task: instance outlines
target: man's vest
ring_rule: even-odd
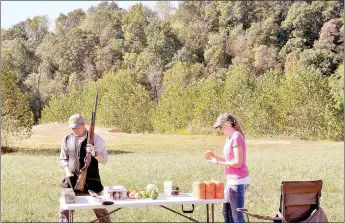
[[[87,137],[83,142],[78,145],[78,140],[75,135],[71,133],[65,139],[65,145],[67,150],[68,158],[69,156],[68,162],[68,166],[70,170],[74,175],[74,177],[71,177],[71,182],[74,189],[75,185],[77,180],[77,174],[80,173],[80,170],[85,164],[84,160],[86,156],[87,151],[86,153]],[[84,187],[84,192],[88,193],[89,189],[97,193],[103,191],[103,185],[102,185],[99,173],[98,163],[97,159],[91,156],[91,161],[89,166],[88,166],[86,179]],[[79,152],[79,159],[76,163],[78,154]]]

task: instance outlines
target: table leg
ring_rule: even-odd
[[[206,209],[207,213],[207,223],[209,223],[209,204],[206,204],[206,207],[207,211]]]
[[[69,222],[73,222],[73,212],[75,211],[72,210],[67,211],[69,212]]]
[[[122,209],[123,208],[118,208],[115,210],[110,212],[106,215],[105,215],[102,217],[96,219],[88,223],[94,223],[92,222],[100,221],[100,219],[102,219],[106,217],[111,215],[113,213],[118,211]]]
[[[214,223],[214,204],[212,203],[211,209],[211,213],[212,223]]]

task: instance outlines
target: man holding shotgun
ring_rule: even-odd
[[[74,189],[76,196],[89,195],[88,190],[91,190],[100,195],[103,189],[99,173],[98,163],[103,163],[104,165],[107,161],[107,153],[104,139],[95,133],[89,138],[93,138],[93,144],[88,144],[88,132],[93,132],[92,125],[94,129],[94,120],[91,121],[90,131],[86,130],[84,118],[79,114],[74,114],[69,119],[69,126],[73,132],[63,137],[60,156],[60,163],[66,174],[61,186],[66,188],[70,187]],[[110,222],[107,209],[93,209],[100,222]],[[60,222],[64,222],[69,221],[68,216],[68,211],[60,210]],[[83,172],[86,177],[83,181],[82,178]],[[95,114],[93,113],[92,119],[95,119]],[[95,111],[97,104],[97,98],[96,102]]]

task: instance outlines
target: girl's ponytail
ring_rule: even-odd
[[[244,138],[245,136],[241,128],[239,123],[235,117],[231,115],[229,115],[228,119],[229,119],[231,124],[234,129],[235,127],[235,130],[239,131],[243,136]]]

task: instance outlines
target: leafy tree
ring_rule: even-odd
[[[214,121],[221,111],[221,105],[223,102],[220,96],[224,88],[224,84],[221,80],[214,76],[209,76],[208,78],[204,78],[199,80],[193,81],[188,87],[192,93],[191,98],[193,106],[193,120],[189,126],[191,131],[196,132],[206,132],[203,130],[209,128]]]
[[[180,2],[179,7],[176,13],[176,19],[180,22],[187,24],[191,22],[195,22],[202,19],[203,11],[203,9],[207,3],[208,2],[203,2],[193,1],[195,2],[189,1],[182,1],[184,2]]]
[[[136,77],[138,82],[144,86],[149,91],[150,91],[151,98],[157,103],[161,95],[162,89],[162,81],[163,77],[164,63],[160,59],[155,57],[153,53],[148,51],[149,50],[145,49],[146,50],[139,54],[136,62],[135,69]]]
[[[36,51],[36,55],[40,58],[41,62],[39,66],[40,71],[45,75],[48,77],[52,78],[54,76],[55,72],[59,69],[58,65],[55,61],[55,45],[57,41],[57,37],[54,35],[50,34],[46,35],[42,42],[39,46]]]
[[[249,115],[250,113],[248,109],[247,109],[252,102],[252,96],[254,89],[255,80],[250,69],[246,66],[242,64],[231,66],[227,74],[226,73],[226,78],[224,86],[224,91],[221,96],[223,103],[221,108],[223,112],[227,112],[232,114],[236,116],[245,128],[249,119]]]
[[[167,70],[164,74],[163,82],[163,86],[166,87],[173,84],[177,84],[182,86],[186,86],[194,80],[201,79],[203,76],[203,71],[204,73],[203,66],[200,64],[193,64],[189,63],[177,62],[171,69]]]
[[[228,27],[231,29],[239,25],[242,25],[245,30],[251,26],[249,25],[253,22],[257,22],[258,20],[254,5],[254,2],[250,1],[230,1],[228,2],[219,2],[218,7],[217,7],[220,12],[219,23],[221,27],[226,29]]]
[[[155,22],[159,20],[157,11],[156,11],[150,7],[146,6],[144,6],[143,9],[143,13],[145,18],[149,25],[151,22]],[[166,21],[169,21],[170,19],[171,18],[167,18]]]
[[[66,122],[67,119],[68,121],[68,117],[73,114],[76,109],[72,108],[72,104],[73,106],[74,104],[71,99],[70,101],[68,96],[62,97],[63,98],[55,96],[57,95],[52,95],[51,99],[48,103],[43,109],[42,112],[42,116],[40,120],[40,123],[58,122]],[[79,110],[77,110],[76,113],[80,113],[84,114]]]
[[[226,52],[226,37],[224,33],[217,33],[215,34],[210,34],[209,37],[209,41],[205,50],[204,56],[206,65],[208,69],[209,74],[210,73],[217,70],[219,68],[226,68],[229,66],[230,62],[230,57]]]
[[[154,112],[152,117],[154,130],[156,132],[165,132],[170,133],[175,132],[179,130],[185,129],[192,120],[193,114],[193,106],[190,100],[190,92],[189,88],[185,88],[178,84],[173,83],[166,87]]]
[[[78,27],[81,24],[82,20],[86,18],[86,13],[81,9],[77,9],[71,12],[70,12],[66,15],[62,13],[61,12],[59,16],[56,20],[55,23],[56,28],[56,32],[59,36],[59,34],[63,34],[73,29]]]
[[[150,131],[184,133],[208,133],[208,127],[218,113],[229,112],[237,115],[247,132],[258,134],[289,134],[304,138],[315,138],[342,139],[343,133],[343,88],[341,71],[343,62],[344,36],[343,1],[182,1],[176,10],[167,2],[158,2],[155,11],[139,3],[127,10],[119,8],[116,2],[102,1],[97,6],[89,8],[86,13],[79,9],[60,15],[56,22],[56,32],[50,34],[48,17],[44,15],[33,17],[1,31],[2,63],[17,76],[17,85],[29,100],[29,106],[35,121],[66,121],[71,113],[78,112],[89,118],[96,89],[100,94],[103,115],[99,120],[104,125],[118,128],[128,132]],[[145,111],[138,123],[131,127],[125,115],[134,116],[139,109]],[[125,100],[141,106],[128,105]],[[118,110],[113,118],[111,109]],[[317,126],[313,120],[323,123]],[[103,106],[104,101],[112,107]]]
[[[231,30],[231,36],[233,44],[232,49],[234,55],[236,55],[232,62],[234,64],[244,64],[252,69],[257,77],[263,74],[267,70],[275,67],[278,63],[278,48],[282,40],[280,40],[279,34],[281,30],[275,19],[273,15],[268,17],[264,20],[253,23],[251,25],[246,31],[245,36],[241,38],[240,36],[236,37],[236,33],[235,30],[241,30],[240,26],[233,30]]]
[[[228,38],[226,42],[226,52],[231,58],[238,57],[242,57],[244,53],[246,45],[246,33],[244,29],[243,31],[243,27],[244,26],[240,25],[229,31]]]
[[[163,74],[163,91],[157,106],[152,116],[154,129],[157,132],[174,132],[185,129],[192,123],[193,117],[193,112],[194,104],[192,95],[195,93],[194,87],[190,84],[202,77],[203,69],[201,64],[194,64],[179,62],[177,62],[174,66]]]
[[[298,56],[295,54],[291,54],[289,59],[285,66],[285,75],[282,81],[279,89],[278,102],[277,108],[279,112],[278,126],[282,133],[299,137],[306,139],[325,138],[327,134],[327,121],[326,117],[327,109],[327,105],[330,100],[327,79],[322,76],[321,72],[313,67],[302,64],[298,62]]]
[[[123,57],[123,61],[122,68],[125,69],[129,69],[133,70],[135,67],[138,55],[137,53],[125,53]]]
[[[104,89],[103,99],[100,105],[99,119],[101,124],[108,127],[116,127],[122,131],[131,133],[136,132],[152,131],[152,125],[150,117],[152,108],[154,108],[152,101],[151,101],[148,93],[143,86],[136,82],[134,73],[128,69],[126,70],[120,70],[117,74],[111,73],[107,74],[99,83],[99,88]]]
[[[290,38],[287,42],[282,48],[279,53],[279,56],[285,59],[288,54],[293,52],[296,53],[303,51],[304,49],[308,49],[308,47],[306,45],[307,40],[303,38],[297,37],[295,38]]]
[[[254,57],[255,58],[254,63],[254,67],[256,75],[257,76],[259,76],[264,73],[268,70],[272,68],[274,68],[278,66],[278,50],[276,47],[272,46],[260,45],[260,46],[254,49],[255,54]]]
[[[120,10],[120,9],[115,1],[107,1],[103,0],[96,6],[92,6],[87,10],[88,14],[94,13],[99,10]]]
[[[272,17],[268,17],[268,18],[262,21],[260,21],[256,23],[252,23],[246,34],[249,44],[253,47],[261,45],[275,45],[277,46],[279,42],[278,38],[280,30],[279,24],[277,24],[276,20]]]
[[[300,62],[308,66],[313,66],[321,71],[323,75],[328,76],[329,76],[333,73],[337,67],[340,61],[340,58],[334,53],[333,53],[327,49],[307,49],[300,53]]]
[[[201,61],[200,56],[196,52],[195,53],[191,47],[184,45],[181,49],[180,48],[174,56],[171,63],[169,63],[169,65],[173,64],[177,62],[185,62],[196,63],[199,61]]]
[[[207,23],[207,30],[210,30],[211,32],[215,32],[219,31],[219,17],[220,13],[218,9],[217,8],[217,4],[219,4],[215,1],[212,1],[205,5],[204,13],[204,17],[203,18]]]
[[[295,1],[255,1],[254,4],[257,20],[261,21],[265,20],[270,17],[273,18],[279,25],[286,17],[289,9],[294,2]]]
[[[339,55],[343,55],[342,54],[344,50],[344,25],[342,25],[340,29],[340,37],[338,41],[338,47]]]
[[[88,14],[82,21],[79,27],[83,30],[87,32],[93,33],[99,40],[100,45],[105,47],[112,38],[118,39],[123,39],[124,35],[121,27],[122,23],[121,21],[123,16],[123,12],[122,11],[115,2],[102,1],[97,7],[92,7],[88,10]]]
[[[139,53],[143,51],[143,50],[147,45],[147,39],[145,33],[145,28],[147,27],[148,23],[146,16],[145,18],[144,10],[144,6],[141,4],[136,4],[130,8],[129,12],[125,15],[124,16],[122,20],[125,43],[125,48],[129,50],[126,50],[131,53]]]
[[[332,19],[324,24],[320,32],[320,37],[318,41],[314,44],[315,47],[320,48],[325,48],[335,53],[343,52],[342,48],[343,42],[341,39],[340,30],[340,22],[335,21],[337,20]]]
[[[16,40],[14,39],[28,40],[28,37],[25,26],[25,22],[22,21],[17,24],[14,25],[10,28],[6,30],[7,29],[2,29],[1,32],[1,39],[2,41],[7,40]]]
[[[171,27],[169,22],[156,22],[152,22],[146,27],[145,31],[147,39],[148,44],[146,48],[150,54],[151,52],[155,58],[161,60],[165,65],[169,62],[177,51],[181,48],[181,44],[177,37],[174,33]]]
[[[29,77],[30,73],[34,72],[38,70],[39,62],[38,58],[34,55],[34,51],[28,50],[28,42],[22,38],[17,38],[12,40],[6,40],[2,41],[2,51],[1,58],[2,66],[4,66],[8,69],[14,72],[17,76],[18,83],[17,84],[20,89],[28,94],[30,103],[30,107],[34,114],[35,120],[35,124],[40,116],[40,108],[41,110],[40,104],[37,99],[40,98],[38,94],[33,92],[25,83],[27,78]]]
[[[279,120],[279,111],[277,108],[278,101],[277,101],[281,79],[283,75],[282,71],[278,69],[270,69],[263,75],[262,79],[258,80],[254,89],[252,101],[249,108],[250,114],[248,129],[251,133],[259,135],[278,135],[279,133],[278,123],[277,120]]]
[[[30,50],[34,51],[37,47],[42,41],[45,36],[49,33],[49,22],[48,17],[49,16],[46,15],[42,16],[36,16],[31,19],[30,18],[25,21],[26,25],[25,27],[28,38],[28,46]]]
[[[25,138],[31,136],[31,131],[33,124],[33,114],[30,110],[28,98],[26,94],[22,93],[17,84],[18,80],[15,73],[5,66],[2,66],[1,77],[2,90],[1,92],[2,108],[1,106],[2,124],[2,141],[4,145],[11,143],[12,136],[16,138],[15,140]]]
[[[146,50],[142,52],[136,57],[135,63],[135,73],[137,74],[136,77],[137,81],[142,84],[148,89],[150,88],[150,84],[148,78],[149,74],[149,67],[155,62],[153,61],[161,62],[157,60],[156,61],[153,54],[151,53],[146,49]]]
[[[198,80],[194,80],[187,84],[185,88],[177,83],[172,83],[167,86],[164,91],[156,109],[153,115],[153,120],[155,131],[172,133],[177,132],[184,132],[195,133],[206,132],[207,128],[209,128],[214,119],[220,113],[220,106],[222,99],[219,95],[222,90],[223,83],[213,75],[208,78],[203,78]]]
[[[71,83],[69,91],[64,94],[60,95],[53,94],[47,105],[44,108],[42,112],[42,117],[39,123],[56,122],[61,122],[65,123],[72,114],[78,113],[84,116],[87,120],[91,120],[91,112],[93,108],[94,104],[94,98],[97,90],[99,90],[99,104],[103,104],[102,103],[104,92],[98,89],[96,82],[91,81],[86,84],[82,86],[76,84]],[[100,119],[98,111],[97,115],[97,119]]]
[[[335,74],[333,75],[329,78],[331,90],[331,93],[336,102],[338,107],[341,108],[343,107],[344,101],[344,65],[342,62],[337,69]]]
[[[186,61],[202,63],[204,60],[203,56],[204,54],[203,50],[207,44],[208,38],[207,36],[211,29],[207,21],[204,20],[204,8],[207,3],[203,2],[193,1],[182,1],[175,15],[175,20],[172,25],[176,29],[179,38],[184,47],[178,52],[179,56],[175,59],[183,59],[177,61]]]
[[[50,64],[52,68],[58,68],[59,72],[66,74],[70,74],[74,72],[79,73],[84,69],[83,65],[86,57],[93,57],[93,47],[97,44],[97,40],[93,34],[83,31],[79,29],[74,29],[64,35],[59,35],[55,37],[50,37],[45,39],[41,45],[37,48],[37,53],[43,61],[44,64]],[[48,48],[53,44],[54,48]]]
[[[325,17],[323,16],[322,12],[328,4],[326,2],[314,1],[310,4],[300,1],[302,2],[295,2],[291,7],[288,12],[286,19],[283,21],[282,26],[287,29],[291,32],[292,37],[305,39],[306,46],[311,46],[318,37],[318,34],[322,26],[325,21]]]
[[[13,40],[6,40],[1,43],[2,47],[2,51],[1,60],[3,65],[6,66],[16,74],[19,82],[19,86],[23,87],[22,83],[26,78],[29,73],[32,72],[33,67],[30,63],[30,59],[32,58],[32,54],[31,53],[28,49],[24,41],[20,39],[15,39]]]
[[[25,87],[29,90],[27,92],[28,98],[30,102],[30,109],[33,113],[34,117],[34,124],[38,124],[40,117],[41,119],[41,110],[42,110],[44,106],[44,102],[40,93],[39,88],[40,90],[40,85],[42,81],[40,79],[40,74],[38,73],[31,73],[27,78],[24,83]]]
[[[325,19],[325,21],[328,21],[333,19],[342,18],[344,17],[344,2],[342,1],[327,1],[325,7],[323,8],[322,13]]]
[[[173,14],[176,12],[176,8],[168,1],[157,1],[156,3],[156,7],[157,15],[160,20],[168,20],[171,16]]]
[[[336,73],[329,78],[330,93],[332,97],[332,99],[327,107],[329,111],[327,116],[328,120],[328,134],[329,138],[337,140],[343,140],[344,136],[344,65],[345,64],[341,63],[336,71]]]
[[[104,47],[96,46],[94,50],[95,52],[95,57],[94,59],[97,72],[96,73],[100,74],[117,71],[121,66],[124,54],[124,41],[121,39],[113,39],[109,41],[108,45]]]

